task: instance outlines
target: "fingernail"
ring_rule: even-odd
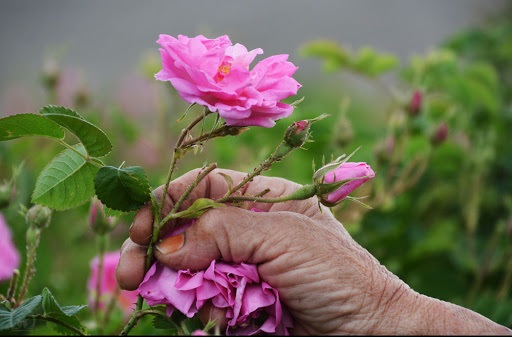
[[[163,254],[168,254],[173,253],[177,251],[184,246],[185,238],[184,233],[182,233],[177,235],[168,237],[163,239],[159,241],[159,243],[155,246],[158,251]]]

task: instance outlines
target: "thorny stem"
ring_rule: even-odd
[[[218,202],[224,202],[224,199],[228,197],[237,191],[244,186],[256,176],[269,169],[273,163],[281,160],[295,148],[288,146],[284,141],[278,145],[273,153],[264,161],[256,168],[250,173],[238,184],[233,188],[228,190],[224,196]]]
[[[152,192],[151,195],[153,215],[153,232],[150,243],[147,250],[145,264],[145,269],[144,274],[148,271],[153,261],[153,254],[154,244],[158,236],[159,231],[158,227],[159,211],[158,201]],[[144,298],[139,294],[137,300],[133,313],[129,320],[120,333],[123,336],[128,334],[133,328],[137,323],[140,318],[138,314],[141,310],[144,302]],[[165,193],[164,195],[164,201],[165,199]]]
[[[28,289],[29,282],[36,271],[34,266],[36,258],[36,250],[39,244],[40,238],[40,234],[41,230],[37,227],[36,230],[35,238],[34,242],[27,242],[27,255],[25,268],[23,280],[18,297],[16,301],[16,307],[21,303]]]
[[[304,200],[312,197],[317,194],[317,187],[313,184],[305,185],[299,188],[293,192],[285,196],[274,198],[263,198],[259,196],[261,192],[254,196],[233,196],[223,197],[215,201],[218,203],[230,203],[244,201],[248,201],[266,203],[277,203],[284,202],[292,200]],[[266,192],[266,190],[262,192]]]
[[[169,214],[160,221],[158,225],[158,232],[170,219],[176,218],[177,212],[184,200],[189,196],[192,191],[199,183],[203,179],[212,171],[217,167],[216,163],[212,163],[205,169],[201,171],[193,182],[189,186],[180,197]]]
[[[245,128],[246,127],[236,127],[225,125],[223,125],[209,132],[184,142],[181,144],[181,148],[183,149],[187,148],[196,144],[213,138],[220,137],[231,134],[230,131],[234,130],[241,130]]]
[[[101,323],[104,328],[108,323],[111,315],[114,309],[117,302],[117,298],[121,290],[118,286],[117,286],[106,308],[105,313],[103,317],[102,323]]]
[[[204,113],[194,119],[187,127],[183,129],[178,139],[174,148],[172,157],[168,172],[166,181],[164,187],[164,192],[162,198],[163,198],[159,204],[157,213],[160,218],[162,209],[165,199],[165,194],[172,179],[172,176],[176,167],[177,162],[179,158],[179,151],[183,148],[182,145],[186,137],[193,128],[199,123],[208,115],[212,113],[209,109],[205,109]]]
[[[16,269],[13,271],[13,275],[10,282],[8,290],[6,295],[6,299],[11,302],[13,302],[15,298],[16,295],[15,294],[19,279],[20,273],[18,269]]]

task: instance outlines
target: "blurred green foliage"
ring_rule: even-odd
[[[279,176],[301,183],[310,183],[313,171],[326,160],[362,147],[351,159],[370,163],[377,176],[356,193],[374,209],[368,210],[355,203],[345,203],[332,210],[357,241],[418,292],[468,307],[500,323],[512,328],[512,295],[509,291],[512,281],[512,144],[509,137],[512,124],[512,17],[510,11],[501,17],[492,19],[484,26],[463,31],[424,55],[416,55],[403,64],[394,56],[365,47],[353,52],[336,42],[325,40],[313,41],[301,49],[302,56],[320,58],[331,77],[328,86],[303,80],[299,96],[306,97],[292,116],[279,122],[273,129],[253,128],[239,136],[216,139],[203,144],[200,157],[188,156],[177,169],[178,175],[207,162],[217,162],[219,167],[249,171],[270,154],[281,140],[285,130],[293,121],[317,117],[324,112],[331,116],[312,125],[312,142],[275,165],[266,175]],[[152,75],[158,68],[153,60],[145,60],[139,78],[147,95],[141,98],[125,93],[126,103],[112,98],[106,104],[84,90],[74,93],[74,108],[108,134],[115,149],[104,162],[117,168],[123,162],[144,167],[153,188],[163,184],[172,147],[181,129],[194,114],[200,113],[200,107],[193,107],[180,123],[174,123],[187,108],[168,84],[153,83]],[[54,212],[50,227],[43,232],[36,263],[37,273],[28,291],[35,296],[47,286],[63,306],[87,303],[86,283],[89,273],[89,263],[97,253],[97,240],[87,223],[89,208],[88,203],[73,210]],[[62,148],[48,139],[34,138],[0,143],[0,180],[11,178],[14,167],[23,163],[16,181],[16,192],[8,208],[2,210],[13,232],[16,245],[23,254],[26,226],[19,212],[20,204],[28,207],[37,175]],[[126,237],[134,212],[123,215],[119,224],[109,236],[108,250],[118,250]],[[43,75],[43,83],[48,90],[48,99],[40,104],[58,103],[55,82],[47,80],[52,73]],[[136,334],[166,333],[153,330],[150,320],[144,320],[132,331]],[[117,323],[124,318],[117,311],[105,332],[116,333]],[[78,314],[88,325],[93,317],[88,308]],[[135,99],[146,101],[146,107],[128,111],[130,106],[140,106]],[[8,284],[2,283],[0,293],[5,293]],[[43,326],[37,333],[48,333]],[[158,99],[143,100],[152,95]]]

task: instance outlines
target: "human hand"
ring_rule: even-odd
[[[316,197],[305,200],[273,204],[248,202],[245,209],[230,206],[209,210],[182,234],[164,239],[158,243],[155,255],[160,263],[174,269],[200,270],[207,268],[212,260],[221,259],[228,262],[257,264],[260,277],[279,291],[280,298],[294,319],[295,325],[293,334],[412,334],[509,332],[506,329],[469,310],[423,296],[413,291],[401,280],[386,269],[367,251],[355,242],[327,208],[318,204]],[[124,243],[117,271],[118,282],[122,288],[129,290],[136,289],[144,277],[145,254],[151,237],[153,217],[150,206],[139,209],[130,230],[130,238]],[[245,174],[234,171],[217,169],[202,180],[182,207],[186,208],[199,198],[219,199],[226,193],[228,185],[219,172],[229,175],[236,183],[244,178]],[[258,176],[243,189],[243,194],[254,195],[267,188],[271,189],[264,197],[275,198],[289,194],[301,186],[284,179]],[[199,171],[195,169],[170,183],[162,212],[167,213],[177,199],[196,177]],[[250,208],[257,208],[265,212],[250,212]],[[155,192],[159,198],[163,191],[160,187]]]

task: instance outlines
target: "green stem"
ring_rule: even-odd
[[[95,318],[97,323],[98,329],[98,333],[99,335],[103,334],[103,327],[100,323],[100,308],[101,286],[103,277],[104,261],[104,257],[107,245],[107,239],[106,235],[98,235],[98,267],[96,285],[96,291],[94,301],[94,306]]]
[[[281,160],[295,148],[289,146],[283,141],[278,145],[273,153],[264,161],[256,168],[250,173],[238,184],[233,188],[227,191],[225,195],[220,200],[228,197],[237,191],[245,185],[250,181],[256,176],[269,169],[273,163]]]
[[[117,298],[121,290],[118,285],[115,290],[107,306],[101,323],[102,327],[102,333],[104,332],[103,328],[106,327],[109,322],[110,317],[113,312],[117,302]],[[98,334],[100,334],[99,331],[98,329]]]
[[[154,193],[151,193],[152,206],[153,216],[153,234],[149,245],[147,250],[145,264],[145,270],[144,274],[148,271],[151,265],[153,258],[153,254],[154,244],[158,236],[159,231],[158,224],[159,214],[160,214],[158,201]],[[137,300],[133,313],[129,320],[119,335],[127,335],[133,328],[137,323],[140,318],[138,314],[141,310],[144,302],[144,298],[139,294]]]
[[[177,211],[180,207],[184,200],[189,196],[192,191],[199,183],[203,179],[212,171],[217,167],[216,163],[212,163],[205,169],[201,171],[194,181],[189,186],[180,197],[169,214],[160,221],[158,225],[158,231],[171,219],[175,219],[180,217],[180,213],[177,213]],[[157,236],[158,238],[158,232]]]
[[[29,227],[27,231],[34,230],[34,241],[30,242],[27,242],[27,249],[26,262],[22,284],[16,302],[17,307],[22,301],[28,289],[28,286],[32,277],[36,271],[34,264],[36,259],[36,251],[39,244],[41,230],[38,228]]]
[[[137,301],[136,306],[133,313],[128,322],[120,333],[119,335],[122,336],[126,336],[133,328],[136,324],[140,318],[138,314],[141,310],[143,304],[144,298],[140,295],[139,294]]]
[[[166,194],[174,172],[177,162],[180,157],[180,152],[182,149],[182,144],[190,131],[208,115],[212,113],[209,109],[205,109],[204,113],[193,120],[187,127],[183,129],[178,139],[174,148],[173,153],[169,167],[169,169],[163,192],[162,199],[158,207],[158,213],[160,218],[161,213],[165,199],[165,194]]]
[[[6,299],[10,301],[13,301],[16,295],[17,294],[15,294],[19,279],[20,273],[18,269],[14,269],[12,278],[11,278],[8,290],[6,295]]]
[[[509,261],[506,268],[506,273],[499,291],[497,295],[497,298],[499,302],[503,301],[508,294],[512,281],[512,258],[511,260],[509,255]]]
[[[216,128],[210,132],[204,134],[192,139],[183,142],[181,146],[184,149],[192,146],[203,141],[211,139],[218,137],[222,137],[228,135],[235,135],[239,134],[244,131],[247,127],[236,127],[225,125],[223,125],[217,128]]]
[[[313,185],[305,185],[288,195],[276,198],[264,198],[256,196],[230,196],[221,198],[215,201],[221,203],[231,203],[235,202],[246,201],[266,203],[278,203],[293,200],[303,200],[307,199],[316,195],[316,187]]]
[[[62,326],[78,335],[82,336],[86,336],[87,334],[75,327],[52,317],[40,314],[41,315],[31,315],[32,318],[45,320]]]

